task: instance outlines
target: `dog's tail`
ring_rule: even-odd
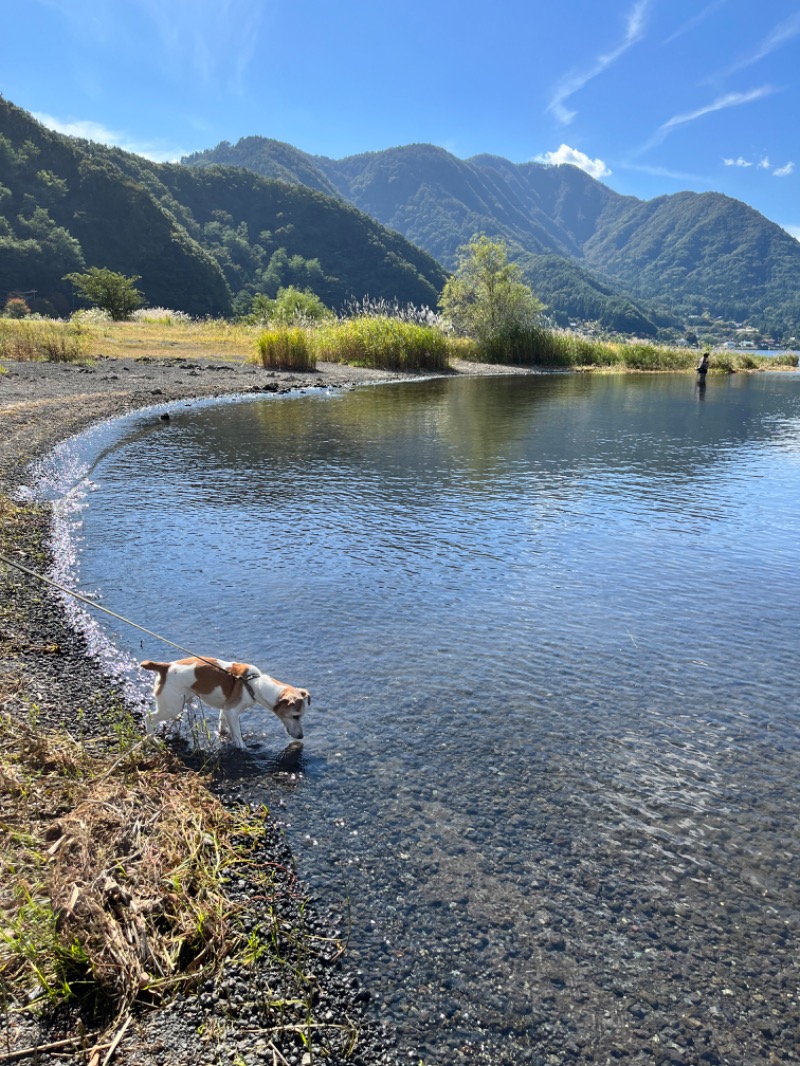
[[[157,682],[159,689],[163,688],[170,663],[146,660],[139,663],[140,667],[146,670],[157,672],[159,676]]]

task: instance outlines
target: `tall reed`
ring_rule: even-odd
[[[613,368],[643,371],[666,371],[695,370],[699,357],[698,349],[676,348],[639,340],[618,341],[614,342],[591,338],[564,330],[536,328],[502,333],[467,344],[462,343],[455,354],[465,359],[482,362],[546,367]],[[718,351],[713,353],[710,364],[712,371],[732,372],[798,365],[798,356],[794,353],[774,357],[745,353]]]
[[[259,335],[256,344],[262,366],[268,368],[295,371],[311,371],[316,369],[316,358],[309,342],[309,333],[301,327],[278,326],[264,331]]]
[[[323,360],[379,369],[410,371],[442,371],[449,368],[448,342],[439,329],[387,316],[360,316],[322,325],[314,334],[314,344],[318,357]]]

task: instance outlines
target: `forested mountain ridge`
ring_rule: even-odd
[[[431,256],[335,195],[257,175],[247,170],[215,166],[201,171],[176,164],[156,164],[130,153],[54,133],[35,121],[32,116],[0,97],[0,300],[13,292],[28,293],[46,309],[64,313],[72,308],[71,288],[62,275],[96,265],[141,278],[138,284],[149,304],[172,307],[196,315],[225,315],[246,310],[254,292],[274,296],[279,286],[293,284],[311,288],[332,308],[366,296],[434,306],[447,276]]]
[[[630,297],[608,279],[594,276],[587,265],[579,269],[580,248],[574,237],[548,215],[529,188],[522,197],[512,181],[514,164],[484,156],[483,168],[431,145],[414,145],[334,160],[311,156],[281,142],[250,136],[234,145],[224,141],[216,148],[184,158],[183,163],[193,168],[234,161],[260,174],[317,187],[333,187],[346,200],[421,247],[450,269],[455,266],[457,249],[478,232],[503,239],[557,319],[565,323],[571,318],[599,321],[609,328],[644,334],[655,334],[659,315]]]
[[[620,195],[572,165],[519,164],[484,154],[463,161],[432,145],[412,145],[335,160],[312,156],[276,142],[253,136],[236,145],[224,144],[183,160],[192,167],[207,165],[222,153],[227,162],[236,161],[264,175],[280,172],[282,180],[325,183],[350,202],[427,250],[448,268],[453,268],[456,249],[478,231],[505,239],[539,295],[553,309],[571,317],[607,319],[627,316],[633,331],[640,316],[655,322],[701,314],[746,322],[779,335],[796,331],[800,314],[800,242],[750,207],[718,193],[679,193],[647,201]]]

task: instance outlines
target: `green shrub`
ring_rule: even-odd
[[[128,276],[100,267],[91,267],[84,273],[75,272],[64,275],[63,280],[71,282],[78,295],[95,305],[109,312],[114,321],[125,321],[129,319],[133,311],[140,307],[143,301],[143,295],[135,286],[135,282],[140,280],[140,275]]]
[[[302,290],[294,286],[279,288],[276,298],[272,299],[263,294],[257,294],[252,300],[252,310],[247,320],[257,324],[268,324],[272,326],[285,325],[305,325],[334,317],[333,312],[322,302],[321,298],[308,289]]]
[[[310,371],[316,369],[316,359],[310,347],[308,334],[304,329],[297,327],[278,327],[262,332],[256,342],[262,366],[269,368],[296,371]]]
[[[392,317],[356,317],[324,325],[314,334],[318,357],[329,361],[387,370],[418,371],[441,371],[449,368],[449,348],[446,338],[437,328],[398,320]]]

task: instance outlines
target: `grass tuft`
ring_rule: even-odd
[[[308,331],[300,327],[279,326],[262,331],[256,342],[262,367],[268,368],[295,371],[312,371],[316,369],[316,358],[311,348]]]

